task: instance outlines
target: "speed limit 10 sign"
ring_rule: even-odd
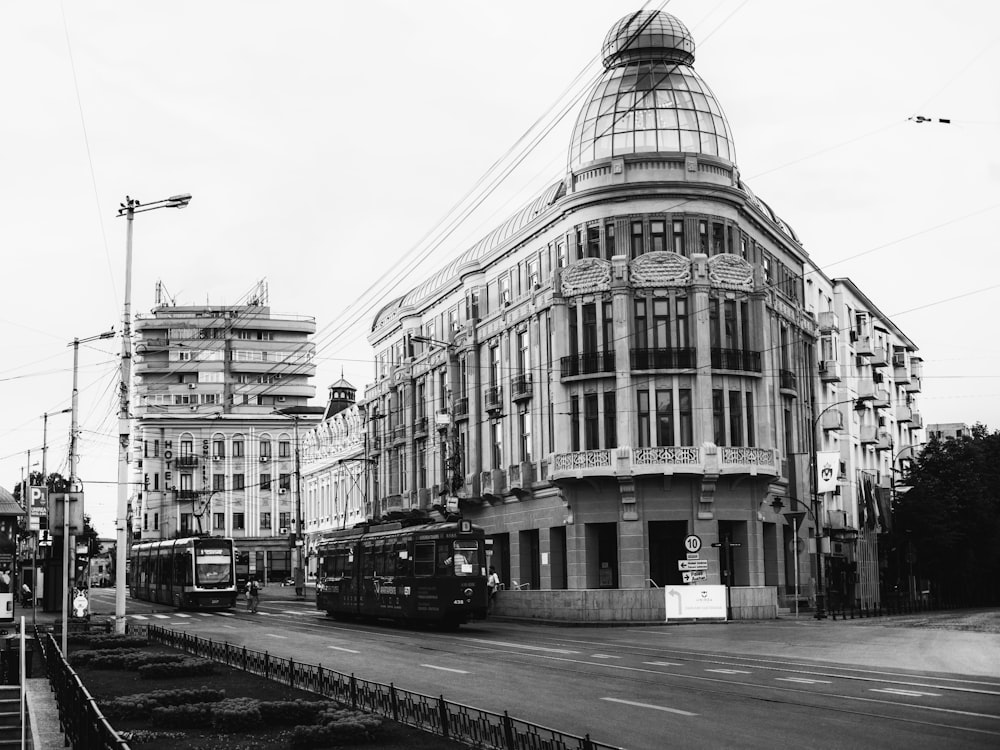
[[[702,543],[701,539],[696,535],[692,534],[685,537],[684,544],[685,548],[688,552],[695,553],[701,549]]]

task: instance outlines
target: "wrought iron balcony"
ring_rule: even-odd
[[[428,421],[426,417],[417,417],[414,421],[414,434],[426,434],[427,432]]]
[[[455,398],[454,405],[454,418],[457,419],[468,418],[469,414],[469,401],[468,397]]]
[[[179,468],[184,467],[194,467],[198,465],[198,457],[193,455],[180,455],[175,458],[175,466]]]
[[[530,372],[524,374],[516,375],[512,380],[511,387],[513,400],[518,401],[531,398],[533,390]]]
[[[674,347],[672,348],[634,348],[630,350],[631,370],[685,369],[695,367],[695,349],[690,347]]]
[[[779,387],[782,391],[791,393],[793,395],[797,395],[797,376],[793,371],[782,369],[779,372]]]
[[[561,378],[585,375],[594,375],[613,374],[615,370],[615,351],[600,351],[561,357]]]
[[[498,411],[502,409],[502,386],[494,386],[486,389],[484,396],[485,404],[486,411]]]
[[[760,352],[750,350],[734,349],[711,348],[711,362],[713,369],[721,369],[761,373],[761,356]]]

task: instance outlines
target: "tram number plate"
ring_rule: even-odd
[[[217,599],[212,599],[210,600],[210,604],[218,604],[220,603],[220,599],[216,598]]]

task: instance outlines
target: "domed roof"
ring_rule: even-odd
[[[689,31],[677,18],[661,11],[639,11],[622,18],[610,29],[603,46],[604,72],[581,109],[570,144],[568,170],[576,171],[586,164],[616,156],[653,152],[706,154],[735,163],[735,150],[728,122],[713,93],[692,68],[695,46]]]

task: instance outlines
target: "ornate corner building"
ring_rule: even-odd
[[[370,489],[378,513],[452,503],[493,539],[493,563],[509,584],[534,589],[638,588],[680,583],[685,536],[697,533],[709,562],[707,581],[743,587],[774,587],[789,597],[808,591],[818,572],[808,544],[800,543],[775,500],[806,505],[801,536],[826,535],[826,505],[812,505],[811,457],[835,438],[818,420],[839,391],[824,376],[821,364],[865,355],[824,335],[822,312],[848,305],[834,291],[850,284],[831,281],[812,262],[794,231],[739,178],[731,129],[715,96],[693,68],[695,43],[683,23],[661,11],[641,11],[616,22],[603,43],[604,72],[584,101],[570,140],[566,174],[435,275],[378,311],[368,338],[376,353],[375,381],[365,394],[367,455],[375,460]],[[845,448],[845,461],[860,469],[877,464],[874,452],[853,456]],[[860,427],[889,429],[873,408]],[[899,333],[894,340],[908,358],[916,348]],[[856,507],[841,520],[858,525]],[[859,389],[853,370],[843,387]],[[803,572],[793,584],[796,553]]]

